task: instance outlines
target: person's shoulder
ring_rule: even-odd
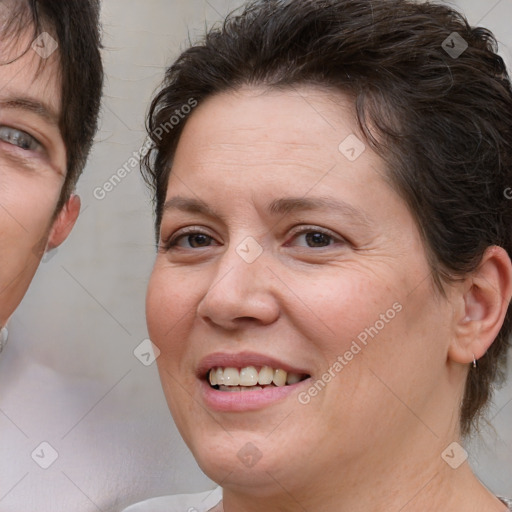
[[[192,494],[184,494],[169,496],[165,496],[149,499],[139,503],[133,504],[121,512],[206,512],[219,503],[222,498],[222,489],[218,486],[216,489],[200,493]]]
[[[500,501],[501,501],[508,506],[509,510],[511,510],[512,512],[512,500],[508,498],[500,497],[499,496]]]

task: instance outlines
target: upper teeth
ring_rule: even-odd
[[[302,375],[295,373],[289,373],[281,369],[276,369],[266,366],[262,367],[259,371],[253,366],[248,366],[240,370],[232,367],[224,368],[219,367],[211,369],[209,373],[209,381],[212,386],[246,386],[269,385],[273,383],[276,386],[283,386],[287,384],[294,384],[302,380]]]

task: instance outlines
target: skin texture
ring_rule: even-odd
[[[489,249],[475,274],[446,287],[446,298],[435,289],[417,226],[401,197],[388,185],[382,160],[368,148],[352,162],[337,147],[351,134],[357,134],[355,117],[350,102],[339,94],[315,88],[279,91],[250,88],[211,97],[190,116],[179,143],[169,182],[167,201],[178,198],[205,202],[211,212],[167,208],[162,219],[161,244],[147,294],[147,318],[151,339],[162,353],[157,361],[166,398],[178,428],[204,472],[224,488],[224,511],[289,510],[342,511],[423,510],[450,511],[503,510],[503,506],[474,478],[466,462],[454,471],[440,456],[449,444],[458,440],[458,407],[473,354],[480,358],[499,331],[511,292],[511,263],[502,249]],[[232,355],[244,351],[271,356],[295,368],[302,368],[312,377],[286,398],[256,410],[240,412],[213,410],[204,400],[197,368],[203,358],[217,351]],[[348,351],[358,336],[394,307],[399,310],[306,406],[297,399]],[[339,211],[332,206],[271,213],[269,203],[286,198],[327,199],[345,204]],[[250,265],[236,251],[246,237],[254,237],[264,252]],[[245,465],[237,453],[250,442],[261,458],[253,465]],[[315,235],[322,243],[311,246],[311,235],[320,231],[329,236]]]
[[[73,227],[80,209],[80,199],[73,195],[56,216],[56,208],[66,172],[66,150],[58,124],[61,106],[58,52],[53,53],[37,75],[41,59],[31,48],[26,53],[12,63],[1,66],[0,81],[0,254],[0,325],[4,325],[23,297],[36,271],[45,250],[56,247],[63,242]],[[8,45],[10,56],[17,56],[31,44],[28,34],[13,45]],[[30,144],[28,149],[15,141],[17,137]],[[3,62],[7,61],[7,57],[3,55]]]

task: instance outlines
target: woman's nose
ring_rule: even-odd
[[[268,325],[276,321],[279,316],[280,311],[278,299],[278,291],[275,276],[268,267],[267,259],[263,255],[256,260],[250,263],[242,258],[240,254],[230,248],[224,255],[212,280],[210,287],[198,306],[197,314],[205,321],[227,330],[235,330],[252,325]]]

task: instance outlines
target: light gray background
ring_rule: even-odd
[[[189,31],[193,37],[201,33],[206,21],[214,22],[241,3],[224,0],[103,0],[104,54],[107,76],[101,127],[95,148],[78,189],[83,201],[83,212],[70,239],[44,262],[23,304],[11,319],[9,345],[0,358],[0,512],[61,512],[116,511],[133,502],[157,495],[204,490],[215,486],[199,471],[174,427],[161,390],[155,366],[145,367],[132,355],[135,348],[147,337],[144,314],[145,289],[154,256],[152,217],[149,199],[136,168],[100,202],[92,193],[125,164],[144,141],[143,122],[150,96],[162,77],[163,68],[185,47]],[[497,394],[492,412],[494,429],[468,447],[471,462],[491,491],[512,496],[512,372],[507,386]],[[501,41],[501,53],[512,63],[512,0],[493,1],[463,0],[457,3],[468,16],[471,23],[490,27]],[[31,452],[45,440],[60,454],[56,462],[45,471],[32,460]]]

